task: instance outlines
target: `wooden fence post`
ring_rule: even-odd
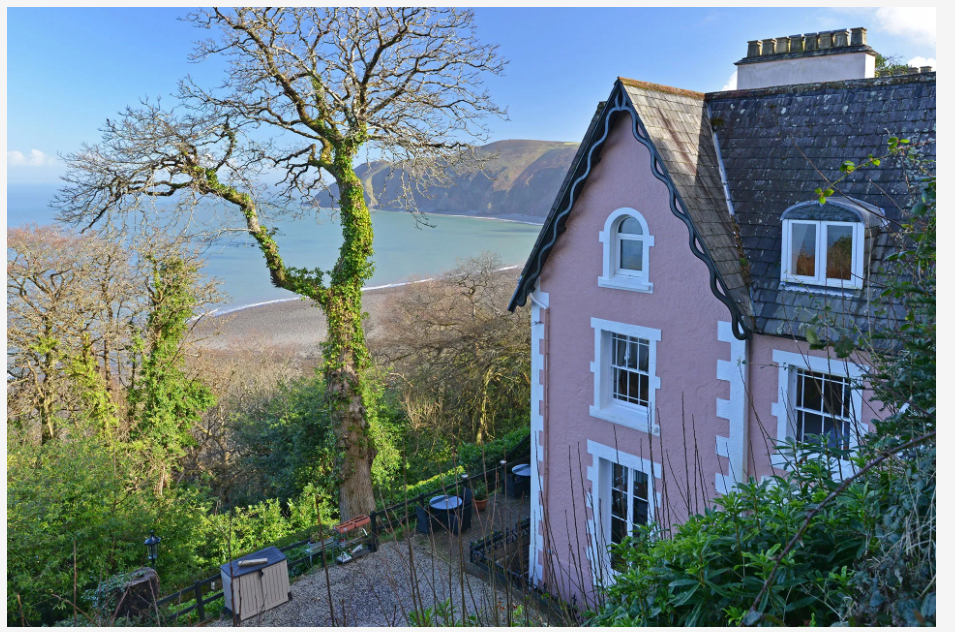
[[[378,548],[377,519],[377,512],[373,511],[370,515],[370,527],[369,550],[371,553],[377,552]]]
[[[197,581],[194,585],[194,589],[196,598],[198,617],[199,624],[205,620],[205,616],[204,607],[201,588],[201,582]]]

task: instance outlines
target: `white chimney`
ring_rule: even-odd
[[[866,44],[866,28],[858,28],[796,35],[748,42],[747,56],[738,62],[737,89],[753,89],[774,86],[870,78],[875,77],[875,66],[876,52]]]

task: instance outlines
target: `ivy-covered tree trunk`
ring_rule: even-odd
[[[365,398],[366,389],[365,374],[370,365],[370,356],[366,345],[362,320],[362,289],[372,274],[373,232],[370,213],[365,202],[363,186],[353,169],[353,160],[361,143],[357,141],[343,140],[337,143],[329,169],[335,178],[340,194],[340,217],[343,239],[337,262],[330,274],[327,285],[322,283],[322,272],[287,267],[268,228],[260,224],[258,210],[252,196],[220,183],[213,172],[194,164],[189,171],[197,178],[196,185],[203,193],[212,194],[240,207],[249,233],[256,240],[269,268],[271,279],[274,285],[315,301],[323,310],[327,323],[327,334],[323,347],[325,392],[335,424],[339,451],[340,515],[342,520],[372,512],[375,506],[371,475],[375,451],[369,431]]]
[[[338,261],[332,272],[325,299],[324,309],[327,321],[327,336],[323,348],[326,391],[336,424],[337,444],[340,451],[340,516],[344,521],[356,515],[369,514],[375,509],[371,473],[375,451],[369,431],[365,398],[365,373],[370,363],[362,321],[362,288],[372,274],[373,232],[370,214],[364,199],[363,187],[352,166],[354,152],[345,147],[336,152],[334,164],[340,195],[340,212],[343,240]]]
[[[190,212],[197,196],[215,196],[237,207],[264,256],[274,285],[316,302],[324,311],[329,329],[323,349],[326,394],[336,423],[340,456],[340,507],[343,520],[374,509],[370,470],[374,457],[366,410],[366,372],[370,364],[362,326],[361,289],[371,275],[372,227],[362,185],[352,167],[359,148],[370,144],[384,161],[402,165],[402,201],[412,208],[414,200],[408,178],[414,178],[417,190],[449,183],[450,169],[480,167],[486,163],[463,138],[487,139],[489,131],[480,121],[488,115],[506,116],[481,86],[484,73],[501,74],[504,65],[494,46],[477,42],[473,12],[457,8],[304,8],[212,9],[191,14],[187,19],[202,29],[217,28],[218,35],[197,45],[193,60],[221,54],[228,58],[228,80],[221,90],[209,91],[187,79],[178,92],[188,114],[166,113],[156,103],[127,111],[120,122],[107,121],[103,145],[69,156],[68,184],[58,199],[65,219],[93,225],[107,215],[132,211],[134,202],[145,197],[172,198],[188,191],[174,212]],[[338,188],[343,239],[338,262],[332,271],[285,267],[271,229],[261,225],[255,196],[262,189],[254,179],[265,166],[283,172],[278,196],[288,202],[313,197],[331,175]],[[272,130],[273,137],[247,134],[254,129]]]

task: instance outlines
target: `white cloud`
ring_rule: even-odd
[[[874,16],[880,29],[892,34],[914,40],[927,45],[930,41],[934,47],[936,41],[936,7],[884,7],[875,9]]]
[[[910,40],[914,43],[924,45],[936,46],[936,7],[884,7],[882,8],[842,8],[834,9],[835,13],[852,15],[859,18],[858,26],[865,26],[872,31],[883,32]]]
[[[723,91],[732,90],[737,90],[737,82],[738,72],[734,71],[725,84],[722,89]]]
[[[937,63],[935,58],[926,58],[919,56],[917,56],[907,61],[908,67],[919,67],[930,66],[933,70],[937,68]]]
[[[8,166],[38,167],[55,165],[57,161],[54,157],[46,155],[44,152],[32,148],[28,155],[24,155],[21,151],[7,151]]]

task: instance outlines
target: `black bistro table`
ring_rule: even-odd
[[[418,530],[423,533],[429,533],[437,529],[445,529],[453,534],[458,534],[469,529],[471,520],[471,504],[464,502],[461,497],[454,495],[439,495],[430,499],[427,509],[421,507],[418,511]]]
[[[513,467],[507,481],[506,487],[507,495],[513,498],[521,498],[530,495],[531,468],[529,464],[520,464]]]

